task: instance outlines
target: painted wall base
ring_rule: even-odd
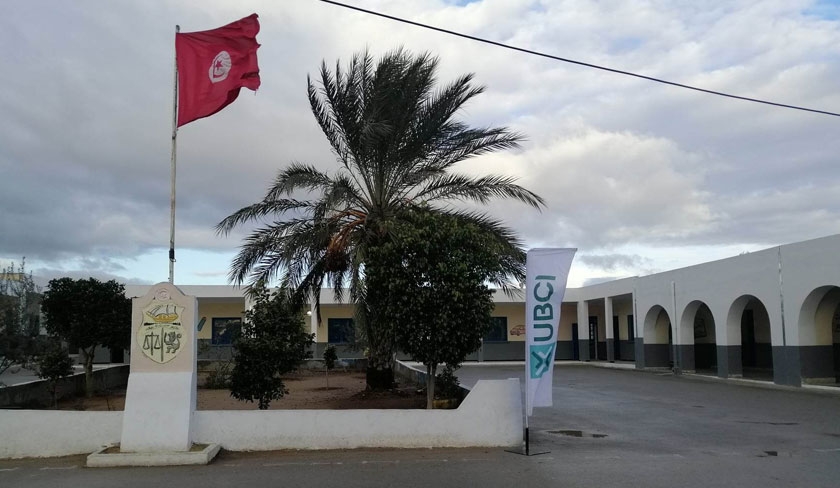
[[[626,361],[635,361],[635,341],[625,340],[620,340],[619,343],[620,353],[620,357],[616,358],[617,360]]]
[[[676,361],[675,361],[682,372],[694,372],[696,368],[695,359],[695,345],[676,345]]]
[[[645,367],[654,367],[659,368],[671,366],[671,346],[668,344],[644,344],[644,349]]]
[[[801,364],[800,358],[801,348],[796,346],[778,346],[772,348],[772,357],[773,379],[774,383],[782,385],[795,386],[801,386],[804,366],[806,366]],[[818,364],[809,363],[809,366],[816,366]]]
[[[593,359],[590,354],[590,339],[580,339],[578,343],[579,347],[579,359],[582,361],[589,361]]]
[[[825,345],[823,346],[800,346],[799,349],[798,359],[801,365],[801,376],[804,378],[831,378],[836,377],[836,353],[834,345]],[[773,350],[774,357],[776,356],[778,348],[774,347]]]
[[[715,343],[701,343],[694,345],[695,365],[695,369],[700,370],[716,370],[718,362],[717,357],[717,348]]]
[[[637,337],[634,342],[634,353],[636,368],[639,369],[644,369],[647,365],[646,363],[647,359],[645,355],[645,351],[644,342],[643,338]]]
[[[718,376],[722,378],[736,377],[737,378],[743,376],[743,370],[741,360],[741,346],[727,346],[719,345],[715,348],[717,349],[718,371]]]

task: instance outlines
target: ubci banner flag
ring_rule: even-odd
[[[532,416],[533,407],[552,406],[552,393],[553,365],[560,321],[561,306],[565,292],[569,271],[576,249],[566,248],[532,249],[528,251],[526,265],[526,416]]]
[[[176,54],[178,74],[178,127],[200,118],[209,116],[221,110],[236,99],[242,86],[255,91],[260,85],[259,70],[257,60],[257,50],[260,46],[255,39],[260,27],[256,13],[242,19],[219,28],[205,31],[176,34]]]

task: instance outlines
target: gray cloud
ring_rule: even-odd
[[[510,202],[493,204],[487,209],[517,230],[528,245],[567,245],[581,248],[581,260],[605,272],[620,265],[634,272],[657,268],[654,253],[628,262],[608,258],[618,245],[661,247],[773,244],[840,232],[840,175],[835,166],[840,146],[834,118],[727,100],[514,53],[378,19],[316,2],[204,2],[201,9],[179,2],[129,4],[93,1],[71,3],[54,1],[17,3],[0,17],[0,42],[8,56],[0,80],[0,257],[40,259],[46,272],[62,270],[67,261],[78,263],[81,273],[125,274],[124,260],[168,247],[169,189],[169,144],[174,23],[180,23],[185,31],[212,28],[257,10],[262,22],[260,57],[262,86],[256,95],[244,90],[238,101],[218,114],[183,127],[179,133],[177,247],[221,252],[237,247],[245,228],[224,239],[215,235],[212,226],[236,209],[261,198],[275,172],[292,161],[305,161],[324,169],[335,168],[333,156],[309,111],[305,95],[306,73],[316,73],[323,58],[330,64],[368,46],[376,55],[400,45],[414,51],[428,50],[440,56],[442,81],[470,71],[489,89],[459,115],[476,125],[506,125],[528,136],[523,149],[464,162],[459,169],[472,173],[494,172],[518,176],[522,184],[545,197],[548,204],[542,214]],[[839,111],[840,97],[835,88],[840,70],[840,23],[816,5],[777,1],[758,1],[712,7],[691,2],[632,2],[603,4],[591,2],[412,2],[388,0],[360,5],[529,48],[724,91]]]
[[[625,276],[600,276],[598,277],[594,277],[588,278],[582,282],[582,286],[587,286],[594,285],[611,281],[622,278],[625,278]]]
[[[652,260],[638,255],[616,254],[580,254],[577,259],[587,265],[596,268],[606,271],[614,271],[620,268],[633,268],[644,267],[652,265]]]

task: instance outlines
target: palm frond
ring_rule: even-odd
[[[414,197],[419,201],[458,200],[470,200],[485,204],[493,197],[513,198],[538,209],[544,205],[544,200],[534,193],[520,186],[515,184],[516,179],[508,176],[492,175],[475,178],[469,176],[457,174],[448,174],[431,179]]]
[[[511,279],[524,277],[524,253],[516,236],[510,229],[484,214],[439,208],[441,204],[456,201],[486,203],[495,198],[513,198],[539,209],[544,203],[542,198],[516,184],[513,178],[502,176],[473,177],[449,173],[453,165],[470,157],[517,147],[523,136],[502,127],[471,127],[457,118],[461,109],[485,89],[475,83],[473,74],[466,74],[440,87],[436,78],[439,60],[428,52],[416,56],[399,47],[376,60],[366,51],[356,54],[345,66],[338,62],[332,68],[323,62],[317,75],[307,79],[307,93],[311,110],[339,163],[338,172],[326,173],[309,164],[294,163],[279,172],[262,201],[241,209],[217,224],[216,231],[225,235],[238,225],[270,218],[273,222],[255,229],[244,240],[230,268],[230,280],[238,284],[278,279],[299,294],[312,294],[320,308],[320,287],[331,287],[339,299],[349,283],[350,299],[361,304],[367,298],[364,271],[369,248],[385,238],[406,209],[422,206],[454,216],[485,231],[489,244],[497,248],[504,269],[492,281],[510,290]],[[309,192],[311,197],[300,197],[294,192]]]
[[[254,220],[271,215],[284,213],[297,210],[312,210],[314,207],[314,203],[309,201],[292,199],[278,199],[274,200],[266,200],[244,207],[221,221],[215,228],[217,234],[222,235],[227,235],[235,226]]]
[[[292,163],[286,168],[278,172],[272,185],[266,194],[264,200],[274,200],[298,190],[318,191],[328,187],[332,184],[332,178],[327,174],[319,170],[313,166],[300,163]]]

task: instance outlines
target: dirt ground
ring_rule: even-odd
[[[270,409],[408,409],[425,407],[425,394],[416,392],[416,387],[406,386],[386,392],[368,392],[365,388],[365,374],[361,372],[331,372],[328,380],[322,371],[301,371],[283,378],[288,393],[284,397],[271,403]],[[197,410],[257,410],[257,403],[240,401],[230,396],[229,390],[215,390],[198,388]],[[67,399],[59,402],[59,410],[124,410],[125,390],[112,392],[110,396],[99,396],[89,399]]]

